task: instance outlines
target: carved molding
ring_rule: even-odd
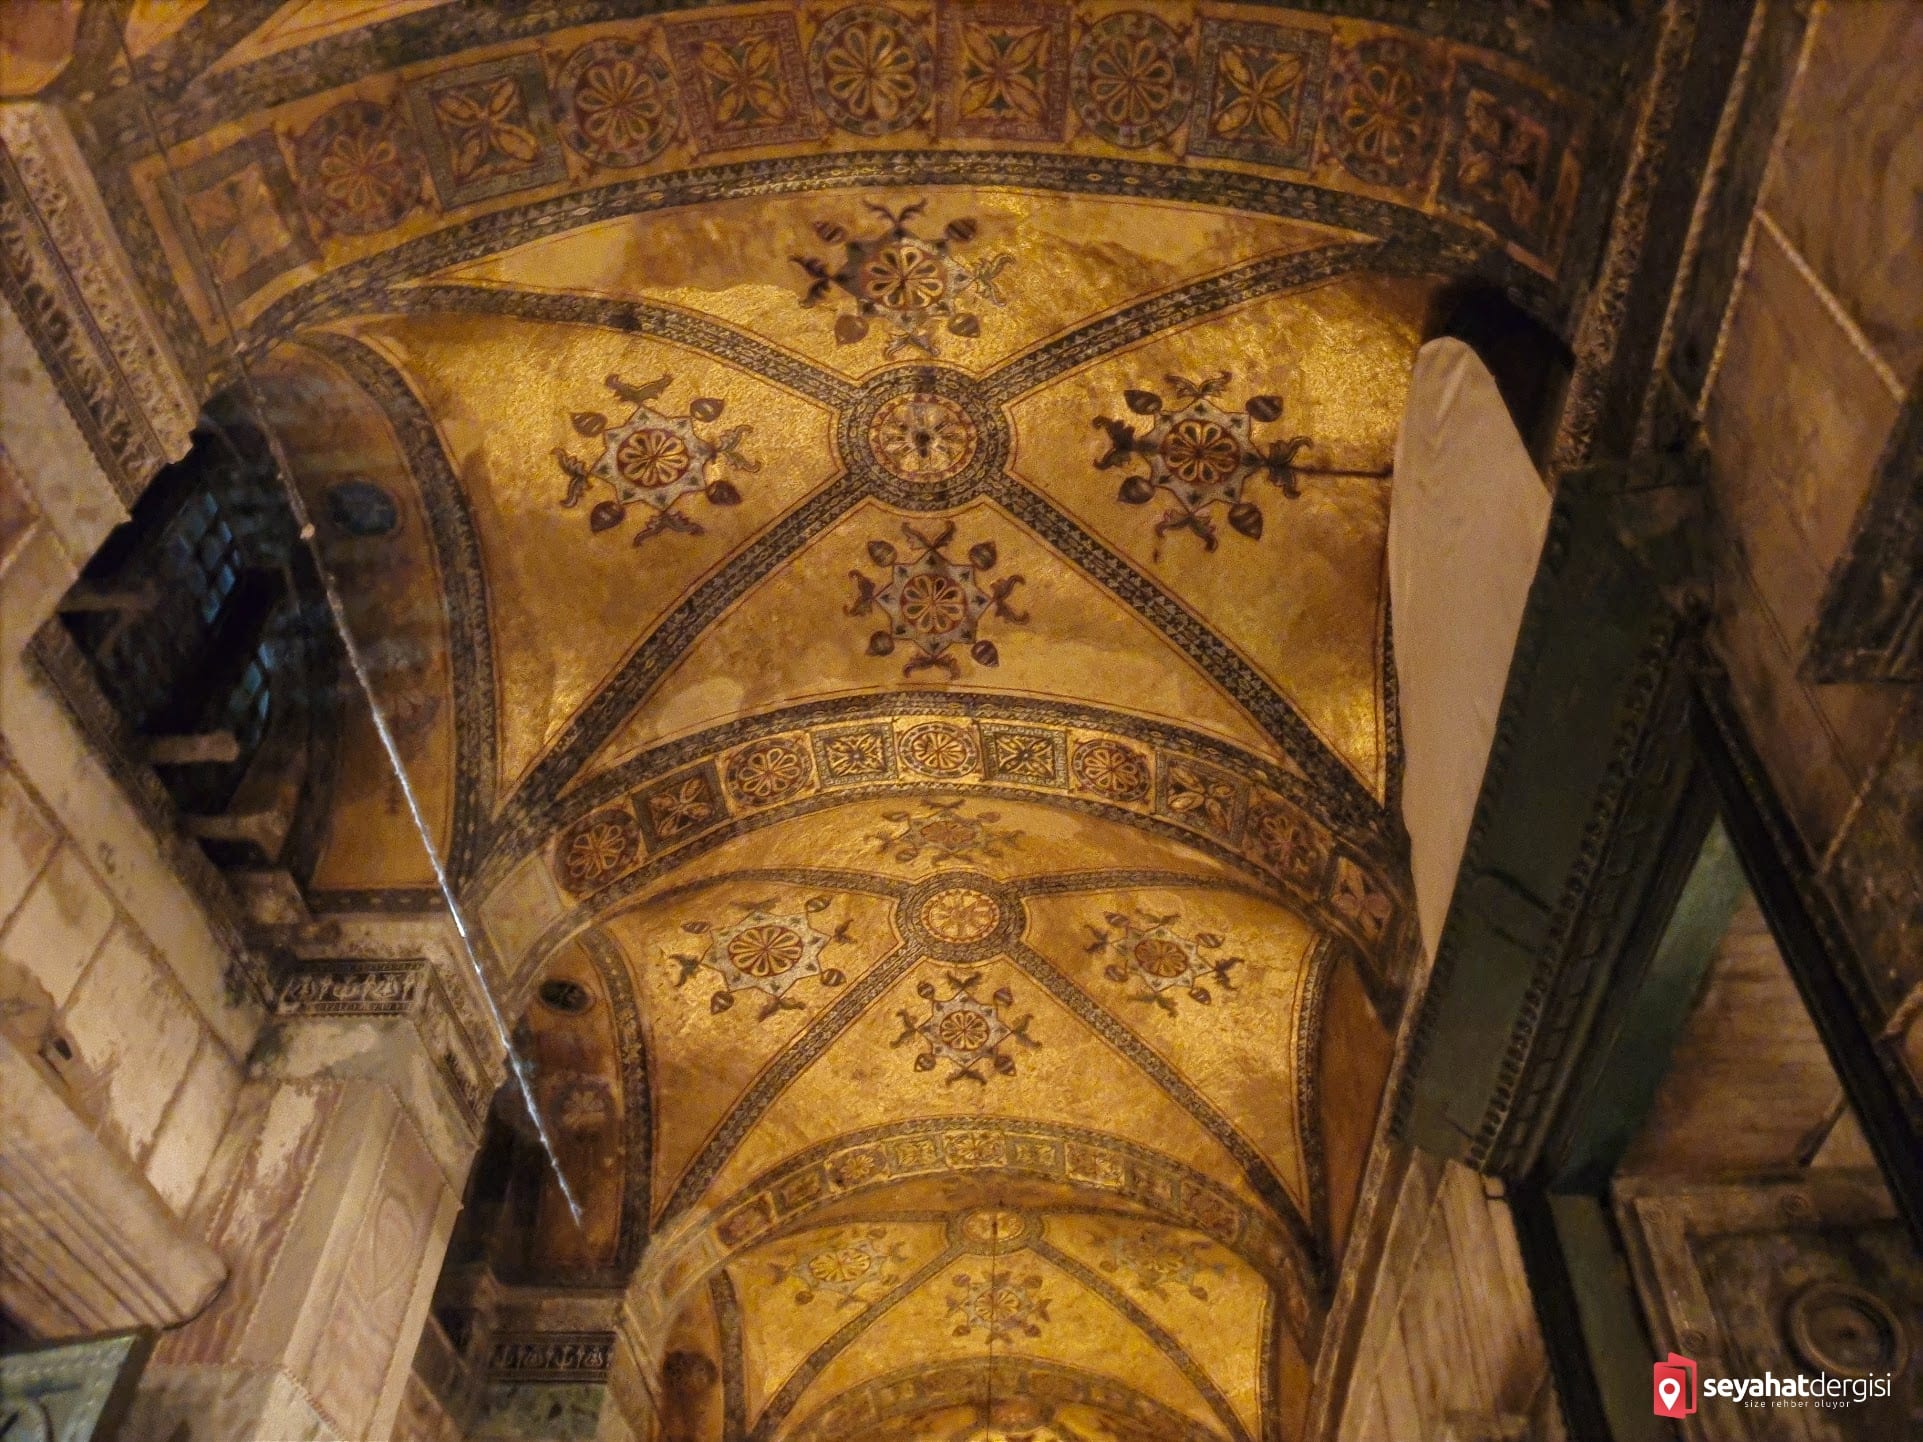
[[[1551,470],[1559,472],[1589,462],[1598,446],[1599,428],[1611,403],[1611,385],[1627,331],[1644,318],[1635,311],[1636,285],[1649,243],[1652,206],[1658,195],[1697,24],[1699,0],[1668,0],[1663,12],[1651,77],[1644,92],[1603,258],[1574,342],[1576,361],[1551,452]]]
[[[156,470],[186,453],[197,411],[194,395],[143,301],[138,283],[66,121],[51,107],[37,103],[0,104],[0,291],[12,305],[119,498],[130,507]]]
[[[305,962],[282,979],[273,1007],[278,1016],[389,1016],[411,1014],[420,998],[428,975],[425,963],[349,960]]]
[[[447,963],[437,964],[416,947],[412,954],[384,955],[422,940],[417,935],[383,939],[374,925],[331,937],[330,955],[288,958],[280,969],[274,990],[274,1014],[282,1020],[403,1017],[413,1026],[471,1135],[480,1136],[500,1059],[476,1038],[485,1034],[466,988],[445,974]],[[340,955],[341,944],[361,949],[358,955]]]
[[[1632,1274],[1657,1352],[1678,1351],[1698,1362],[1704,1375],[1745,1375],[1764,1370],[1784,1371],[1817,1365],[1796,1353],[1808,1344],[1804,1313],[1813,1290],[1857,1300],[1867,1321],[1892,1324],[1885,1340],[1900,1375],[1923,1342],[1899,1271],[1882,1273],[1865,1249],[1869,1232],[1897,1229],[1897,1211],[1874,1170],[1806,1172],[1794,1180],[1693,1183],[1630,1178],[1616,1184],[1615,1208]],[[1797,1248],[1800,1235],[1814,1260],[1780,1272],[1786,1296],[1767,1300],[1768,1339],[1756,1333],[1757,1317],[1733,1317],[1717,1305],[1719,1245],[1727,1239],[1755,1238],[1778,1247]],[[1732,1442],[1750,1431],[1730,1431],[1731,1404],[1718,1403],[1681,1422],[1686,1442]],[[1829,1242],[1878,1273],[1875,1292],[1844,1277],[1799,1278],[1790,1273],[1823,1273],[1821,1253]],[[1739,1275],[1721,1282],[1724,1290],[1743,1285]]]
[[[518,1382],[555,1381],[604,1381],[612,1365],[616,1338],[613,1331],[534,1333],[507,1333],[493,1337],[487,1368],[491,1380]]]

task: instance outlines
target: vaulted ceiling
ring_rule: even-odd
[[[290,460],[421,810],[537,1074],[537,1096],[586,1220],[543,1192],[525,1262],[544,1285],[629,1285],[658,1316],[664,1355],[707,1359],[712,1395],[690,1438],[944,1439],[987,1424],[1036,1437],[1266,1440],[1293,1435],[1385,1076],[1410,938],[1383,553],[1396,430],[1413,354],[1463,281],[1492,286],[1559,327],[1606,204],[1607,92],[1639,37],[1624,7],[1106,4],[661,7],[594,0],[537,10],[415,1],[136,4],[82,135],[134,259],[182,350],[245,382]],[[306,887],[319,910],[428,906],[432,867],[369,719],[347,716]]]

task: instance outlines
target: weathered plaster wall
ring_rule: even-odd
[[[178,1216],[186,1217],[241,1084],[244,1059],[229,1039],[236,1031],[224,1002],[214,1018],[228,1023],[219,1031],[189,993],[168,953],[142,925],[14,763],[8,748],[0,751],[0,995],[4,996],[7,1029],[21,1049],[39,1058],[64,1097],[94,1124],[98,1136],[133,1161]]]
[[[103,763],[89,751],[70,717],[29,668],[23,650],[121,510],[54,397],[33,384],[33,356],[16,348],[17,335],[1,324],[6,384],[6,440],[31,430],[47,454],[32,473],[16,467],[12,450],[0,439],[0,712],[0,1021],[20,1051],[35,1058],[51,1091],[86,1119],[102,1142],[132,1162],[177,1216],[185,1217],[239,1087],[244,1060],[262,1021],[261,1009],[229,980],[233,961]]]
[[[1462,1442],[1491,1437],[1519,1437],[1558,1442],[1564,1435],[1507,1203],[1485,1189],[1497,1187],[1466,1168],[1417,1154],[1406,1171],[1387,1230],[1382,1257],[1338,1435],[1342,1442],[1409,1442],[1415,1438]]]
[[[1923,9],[1905,0],[1853,0],[1814,7],[1795,61],[1756,207],[1743,237],[1734,288],[1716,336],[1700,407],[1711,459],[1712,489],[1721,529],[1715,553],[1713,646],[1729,670],[1737,705],[1824,881],[1854,932],[1886,1018],[1923,984],[1923,850],[1917,829],[1923,726],[1915,685],[1819,683],[1810,673],[1812,639],[1832,572],[1843,557],[1908,394],[1912,406],[1923,357],[1923,129]],[[1908,1022],[1906,1047],[1912,1073],[1923,1079],[1923,1009]]]

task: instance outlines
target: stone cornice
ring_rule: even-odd
[[[0,105],[0,290],[11,303],[122,503],[131,505],[155,471],[186,452],[197,411],[196,398],[142,298],[141,288],[70,130],[56,109],[36,102]]]

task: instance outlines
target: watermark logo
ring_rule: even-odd
[[[1800,1408],[1841,1409],[1892,1397],[1896,1374],[1837,1375],[1796,1373],[1785,1376],[1769,1373],[1742,1378],[1712,1377],[1699,1382],[1699,1366],[1695,1360],[1673,1352],[1652,1366],[1653,1413],[1659,1417],[1680,1419],[1697,1413],[1699,1396],[1726,1400],[1747,1408]]]
[[[1672,1352],[1665,1361],[1655,1362],[1653,1369],[1653,1403],[1655,1416],[1669,1418],[1682,1418],[1697,1412],[1698,1384],[1698,1369],[1696,1361]]]

